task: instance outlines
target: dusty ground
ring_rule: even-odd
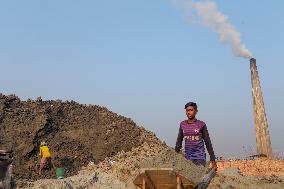
[[[111,159],[109,158],[97,165],[91,163],[80,171],[78,175],[67,178],[63,180],[38,180],[30,185],[29,189],[33,188],[34,189],[38,188],[47,189],[58,188],[62,189],[69,188],[105,189],[109,188],[126,189],[138,189],[133,185],[132,181],[139,171],[139,168],[143,167],[144,163],[152,159],[156,159],[149,165],[157,165],[163,162],[165,163],[164,165],[175,167],[176,169],[180,168],[179,165],[173,165],[177,160],[183,162],[184,162],[183,158],[178,156],[173,159],[162,158],[167,153],[171,158],[171,149],[166,148],[166,149],[161,148],[161,146],[145,144],[130,151],[125,153],[120,153]],[[278,176],[246,176],[241,173],[239,169],[231,167],[233,168],[226,168],[219,172],[209,185],[208,189],[230,189],[234,188],[239,189],[283,189],[284,185],[284,177]],[[194,167],[193,168],[189,162],[188,169],[192,168],[196,171],[201,171],[204,169],[197,170],[198,168]],[[139,155],[139,153],[144,154],[149,154],[146,158]],[[187,175],[190,176],[195,172],[188,171]],[[94,179],[96,174],[98,179]],[[179,162],[178,164],[182,165],[184,164]],[[148,150],[151,153],[147,153]]]
[[[284,187],[284,179],[283,177],[273,176],[247,176],[235,174],[236,175],[228,175],[220,173],[211,181],[211,182],[208,188],[209,189],[229,189],[233,188],[240,189],[283,189]]]
[[[95,171],[88,171],[86,170],[79,173],[78,175],[67,178],[63,180],[53,180],[49,179],[36,181],[35,183],[32,183],[30,187],[26,187],[29,189],[52,189],[56,188],[61,189],[81,188],[96,189],[106,189],[110,188],[117,189],[139,189],[129,182],[124,182],[117,178],[115,174],[110,173],[106,173],[98,169]],[[263,189],[283,189],[284,185],[284,177],[268,176],[253,176],[231,175],[229,176],[225,174],[220,173],[212,180],[208,188],[209,189]],[[94,180],[95,173],[98,173],[97,180]]]
[[[199,176],[195,175],[195,173],[201,173],[205,170],[194,165],[193,165],[182,157],[182,155],[174,153],[172,149],[158,143],[144,143],[142,145],[127,152],[120,152],[116,155],[101,162],[97,165],[91,163],[80,171],[78,175],[60,181],[56,180],[40,180],[35,182],[31,188],[69,188],[83,188],[94,189],[105,188],[138,189],[132,184],[133,180],[139,172],[139,168],[144,168],[149,166],[168,167],[173,167],[177,172],[194,180],[198,180]],[[228,167],[226,168],[221,168],[216,176],[209,185],[208,189],[228,189],[232,188],[243,189],[282,189],[284,186],[284,176],[249,176],[243,175],[239,169],[234,167]],[[94,181],[94,175],[98,174],[98,179]],[[256,164],[252,160],[247,163],[251,163]]]
[[[136,189],[133,183],[134,178],[138,175],[141,168],[145,168],[152,167],[150,168],[159,167],[174,168],[175,171],[189,178],[193,181],[198,182],[205,170],[202,166],[197,166],[187,160],[180,154],[176,154],[173,149],[158,143],[145,143],[140,146],[128,152],[121,152],[114,156],[106,159],[97,165],[91,164],[81,170],[78,175],[68,178],[63,181],[53,180],[40,180],[33,183],[33,188],[62,188],[66,187],[67,182],[72,188],[94,188],[94,189],[102,187],[111,188]],[[98,173],[98,178],[97,182],[94,182],[94,177],[95,173]]]
[[[284,188],[284,160],[273,160],[262,158],[261,159],[251,160],[226,161],[221,161],[217,163],[218,167],[218,174],[213,180],[208,189],[221,188],[232,188],[265,189],[280,189]]]

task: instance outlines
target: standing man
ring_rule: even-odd
[[[206,162],[206,155],[205,151],[204,144],[205,143],[207,150],[210,156],[210,160],[213,168],[217,170],[217,164],[216,164],[214,152],[209,135],[206,124],[202,121],[196,119],[196,115],[198,111],[197,106],[197,104],[193,102],[190,102],[185,105],[186,114],[188,119],[181,122],[180,125],[179,132],[176,143],[175,150],[178,154],[179,153],[182,147],[183,138],[185,141],[185,149],[186,159],[191,160],[194,164],[198,165],[202,165],[205,166]]]

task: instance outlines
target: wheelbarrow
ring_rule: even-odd
[[[177,173],[173,168],[145,168],[147,169],[142,169],[140,173],[135,179],[133,182],[137,187],[144,189],[203,189],[207,188],[207,187],[212,179],[216,174],[216,173],[215,169],[211,169],[208,173],[203,176],[198,183],[195,183],[186,177]]]

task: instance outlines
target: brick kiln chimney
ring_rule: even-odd
[[[250,62],[251,77],[252,89],[253,106],[254,110],[254,121],[255,125],[256,137],[257,153],[259,154],[263,154],[270,158],[272,158],[272,150],[268,126],[264,104],[261,88],[256,64],[256,59],[252,58],[251,57]]]

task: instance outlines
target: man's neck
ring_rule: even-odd
[[[188,119],[187,122],[190,123],[194,123],[196,120],[196,118],[192,118],[194,119]]]

